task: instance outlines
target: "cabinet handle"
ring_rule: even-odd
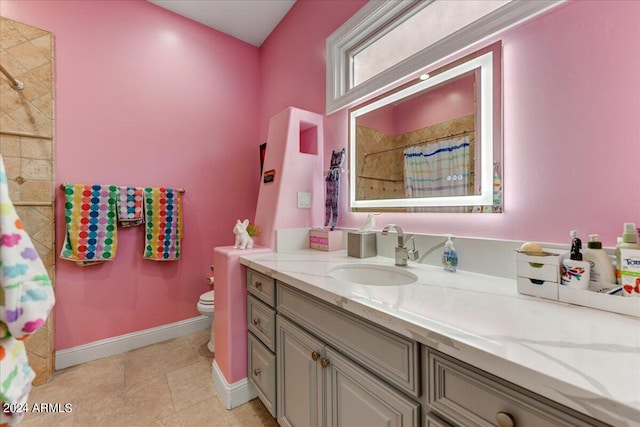
[[[515,418],[514,420],[513,416],[508,413],[504,412],[497,412],[496,415],[496,420],[498,427],[516,427]]]
[[[320,354],[318,352],[314,351],[311,353],[311,357],[313,361],[317,361],[320,356]]]
[[[252,322],[255,326],[256,326],[260,325],[260,321],[261,322],[259,318],[254,318]]]
[[[261,289],[262,285],[263,284],[259,281],[255,281],[257,282],[254,282],[254,287],[257,289]]]
[[[254,375],[257,376],[261,374],[261,370],[259,368],[255,368],[253,371]]]
[[[323,358],[320,360],[322,368],[327,368],[329,364],[329,360],[325,358]]]

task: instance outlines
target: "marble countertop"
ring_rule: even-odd
[[[418,279],[414,284],[398,286],[380,286],[360,285],[339,280],[328,276],[328,268],[345,263],[360,263],[393,266],[393,259],[379,256],[365,259],[347,257],[346,251],[324,252],[306,249],[290,252],[250,254],[241,257],[241,264],[277,279],[328,302],[564,405],[615,426],[640,426],[640,319],[588,308],[530,297],[518,294],[515,280],[462,271],[450,273],[433,266],[411,263],[405,269],[417,275]]]

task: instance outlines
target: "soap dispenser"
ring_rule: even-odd
[[[451,238],[453,237],[449,234],[447,240],[445,243],[445,247],[443,252],[442,261],[443,266],[445,271],[455,272],[458,264],[458,259],[457,252],[454,247]]]
[[[570,257],[563,260],[562,265],[563,263],[562,285],[567,285],[574,288],[581,289],[588,289],[590,277],[590,264],[583,260],[583,256],[581,252],[582,248],[582,241],[577,236],[577,232],[574,230],[571,231],[571,244]]]

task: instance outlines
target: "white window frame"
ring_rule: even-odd
[[[566,0],[514,0],[457,31],[454,32],[356,86],[353,85],[353,56],[384,34],[433,2],[446,0],[387,0],[383,1],[371,1],[362,8],[350,19],[326,39],[326,111],[327,115],[355,105],[392,87],[402,80],[454,54],[475,43],[543,12],[564,2]]]

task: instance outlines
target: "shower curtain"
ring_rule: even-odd
[[[468,195],[469,183],[470,159],[469,135],[438,141],[427,145],[407,147],[404,152],[405,197],[414,198]]]

